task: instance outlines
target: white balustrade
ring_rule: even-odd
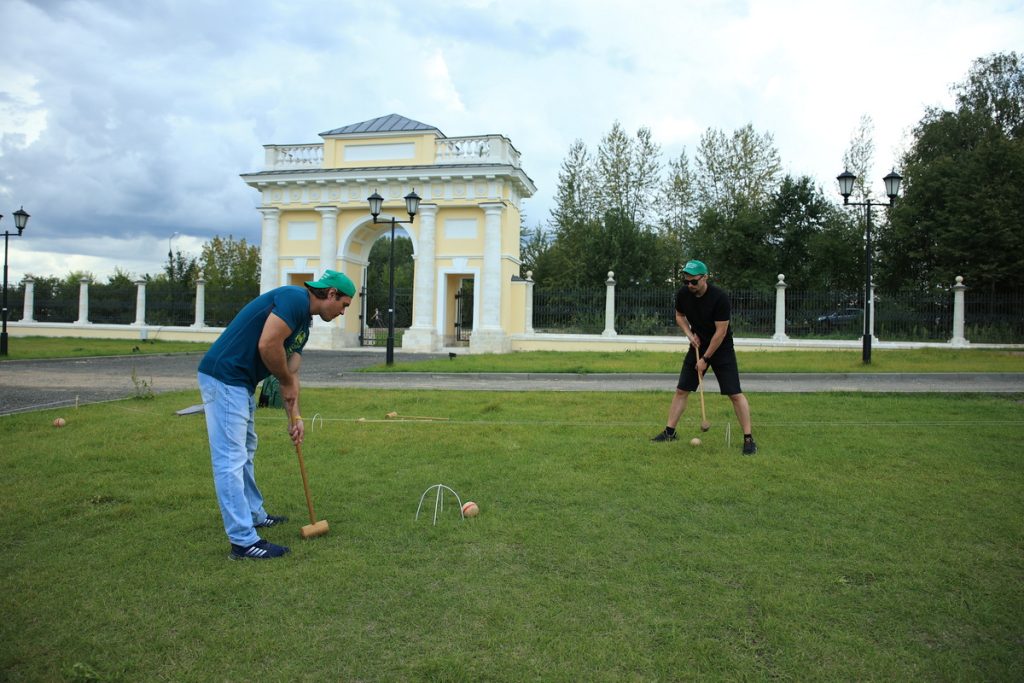
[[[290,145],[265,145],[265,170],[309,169],[323,168],[323,144],[318,143]]]
[[[471,163],[482,163],[505,164],[518,168],[520,164],[520,156],[508,139],[500,135],[466,137],[437,139],[435,164],[440,165],[445,165]]]

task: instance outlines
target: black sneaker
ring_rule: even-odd
[[[744,437],[744,439],[742,451],[743,455],[752,455],[757,453],[757,447],[755,442],[752,437]]]
[[[271,543],[262,539],[248,547],[231,544],[231,552],[229,557],[232,559],[273,559],[281,557],[291,551],[288,547],[280,546]]]
[[[288,516],[280,516],[268,515],[264,521],[253,526],[257,528],[271,527],[282,524],[288,521]]]
[[[669,433],[664,430],[650,440],[653,442],[659,442],[674,441],[678,438],[676,433]]]

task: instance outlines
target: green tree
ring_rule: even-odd
[[[879,229],[879,282],[889,287],[913,287],[925,290],[950,284],[957,275],[963,275],[971,286],[994,290],[1017,287],[1024,260],[1024,148],[1022,114],[1024,107],[1024,67],[1016,53],[992,55],[976,61],[966,79],[955,86],[956,110],[929,109],[913,133],[913,142],[903,161],[904,197],[893,210],[890,224]]]
[[[658,196],[660,248],[666,257],[667,269],[665,280],[678,287],[681,283],[681,270],[687,259],[694,232],[697,226],[698,214],[696,182],[686,150],[684,148],[678,157],[669,161],[667,178],[662,185]]]
[[[375,293],[382,293],[385,298],[389,289],[390,267],[390,237],[386,235],[375,241],[371,248],[368,262],[366,284],[367,289]],[[413,288],[414,266],[412,240],[407,236],[396,233],[395,240],[395,289],[409,289]]]
[[[692,240],[690,257],[704,260],[716,281],[728,289],[769,289],[776,280],[774,273],[775,266],[769,230],[770,224],[766,208],[741,197],[726,206],[709,205],[703,208],[699,218],[699,227]]]
[[[868,115],[862,115],[858,127],[851,139],[850,144],[843,156],[843,167],[856,176],[851,199],[858,202],[866,201],[870,194],[874,153],[874,143],[873,138],[874,126],[872,118]]]
[[[655,214],[660,172],[660,148],[654,143],[649,129],[640,128],[635,138],[628,136],[617,120],[609,132],[603,137],[595,158],[591,159],[585,144],[578,139],[573,143],[560,171],[553,220],[553,240],[548,248],[540,241],[533,243],[539,252],[534,260],[534,278],[545,286],[594,286],[604,281],[608,270],[615,270],[615,263],[633,264],[636,245],[647,245],[647,257],[634,265],[623,265],[621,275],[632,281],[650,281],[652,276],[652,254],[658,251],[650,217]]]
[[[250,299],[259,293],[260,268],[260,250],[258,246],[248,244],[244,238],[236,241],[230,234],[227,238],[215,237],[204,245],[198,262],[209,292],[221,295],[226,299]]]
[[[827,198],[809,176],[796,178],[786,175],[773,197],[767,216],[771,226],[770,240],[775,272],[785,274],[788,283],[805,291],[854,290],[858,287],[862,264],[863,244],[855,214],[843,211]],[[774,273],[764,273],[770,283],[774,280]]]
[[[757,133],[750,123],[727,136],[723,131],[709,129],[702,135],[695,159],[695,172],[698,200],[702,208],[728,211],[732,208],[745,211],[766,204],[777,187],[781,170],[781,161],[771,133]]]
[[[133,278],[131,273],[123,270],[118,266],[116,266],[113,274],[108,277],[108,285],[120,287],[134,286],[135,279]]]
[[[552,244],[550,234],[541,224],[532,229],[523,228],[520,235],[521,267],[521,274],[524,278],[527,272],[533,272],[535,279],[539,274],[540,265],[551,248]]]

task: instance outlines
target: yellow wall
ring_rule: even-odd
[[[433,165],[436,157],[436,133],[431,131],[423,134],[403,136],[385,136],[361,138],[346,138],[342,139],[324,138],[324,168],[358,168],[393,166],[398,162],[402,165]],[[371,160],[346,160],[346,148],[357,148],[375,145],[407,145],[412,144],[414,149],[412,158]]]

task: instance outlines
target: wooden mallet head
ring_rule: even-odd
[[[327,520],[322,520],[303,526],[300,531],[301,536],[303,539],[307,539],[327,534],[329,531],[329,525]]]

